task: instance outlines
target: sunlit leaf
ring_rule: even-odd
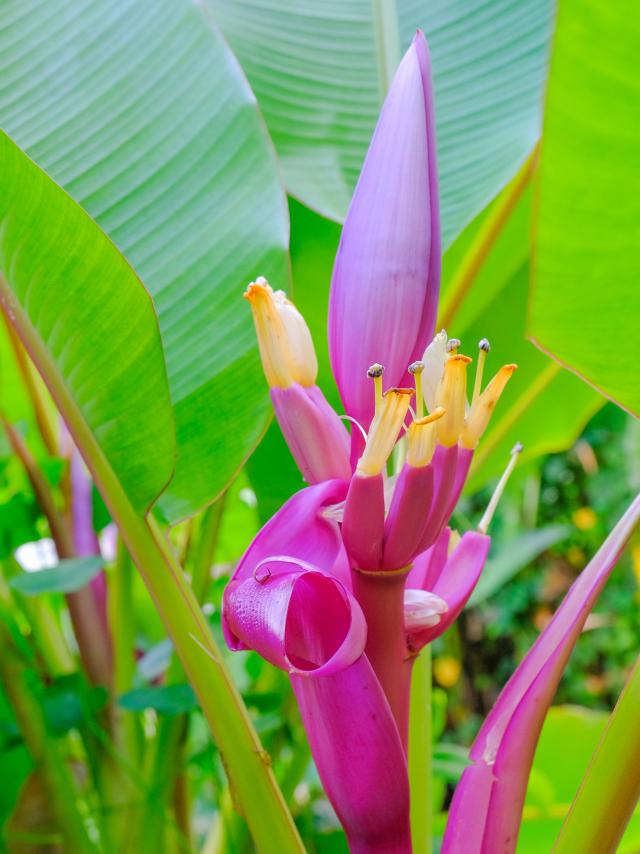
[[[70,429],[90,435],[138,509],[146,509],[165,486],[173,470],[174,436],[165,367],[157,323],[150,298],[130,266],[88,215],[44,173],[4,134],[0,134],[0,296],[8,313],[58,400],[65,398],[74,413],[68,415]]]
[[[640,66],[637,59],[640,40],[640,17],[635,2],[597,3],[581,0],[560,3],[545,113],[544,134],[539,175],[534,274],[529,331],[540,347],[628,410],[640,414],[640,386],[637,364],[638,318],[640,314],[640,170],[637,163],[640,146]]]

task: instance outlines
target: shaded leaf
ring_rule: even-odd
[[[191,711],[198,706],[196,697],[190,685],[185,683],[159,687],[151,686],[132,690],[120,696],[118,702],[120,707],[129,711],[143,711],[147,709],[154,709],[157,713],[171,716]]]
[[[551,3],[547,0],[433,0],[429,4],[413,0],[375,4],[361,0],[324,0],[312,4],[281,0],[265,4],[256,0],[205,0],[239,58],[257,96],[279,154],[289,192],[324,215],[339,220],[344,217],[376,119],[382,97],[401,52],[406,49],[417,27],[422,27],[430,43],[435,76],[438,148],[445,246],[490,201],[515,172],[538,138],[541,95],[551,23]]]
[[[554,525],[524,533],[504,543],[496,556],[492,554],[469,601],[468,606],[472,607],[483,602],[500,589],[542,552],[567,537],[571,532],[571,527],[564,525]]]

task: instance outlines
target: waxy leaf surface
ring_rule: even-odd
[[[551,0],[433,0],[427,3],[416,0],[323,0],[313,3],[278,0],[266,4],[257,0],[204,0],[242,63],[260,104],[281,159],[288,192],[327,217],[340,220],[344,217],[376,120],[381,101],[398,62],[418,27],[423,29],[430,45],[434,71],[443,232],[445,246],[492,199],[519,167],[538,137],[541,99],[551,25]]]
[[[67,420],[74,435],[87,430],[138,510],[145,511],[169,481],[173,469],[174,427],[158,326],[151,299],[124,258],[87,214],[4,134],[0,133],[0,299],[58,400],[66,395],[74,412]]]
[[[287,287],[288,215],[271,145],[250,90],[237,63],[203,9],[188,0],[131,0],[45,3],[40,0],[11,0],[0,7],[0,123],[37,163],[70,193],[93,217],[125,255],[152,294],[158,312],[177,430],[177,471],[159,509],[172,521],[196,510],[222,490],[260,438],[269,409],[265,385],[244,380],[260,370],[250,313],[241,300],[243,286],[260,273],[279,287]]]
[[[544,133],[539,174],[537,216],[534,245],[533,287],[528,331],[540,347],[632,413],[640,414],[640,380],[637,364],[638,318],[640,314],[640,170],[637,163],[640,146],[640,67],[637,50],[640,43],[640,16],[633,0],[615,3],[567,2],[561,0],[545,110]]]

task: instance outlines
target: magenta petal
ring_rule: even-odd
[[[372,570],[378,569],[381,565],[385,515],[384,496],[384,482],[381,474],[368,477],[355,474],[351,481],[345,504],[342,526],[342,534],[345,547],[353,566],[361,569]]]
[[[226,635],[233,649],[253,649],[274,665],[291,673],[313,676],[332,675],[346,668],[362,655],[366,641],[366,625],[360,606],[339,581],[302,562],[284,557],[275,557],[265,561],[256,568],[253,578],[228,583],[224,593],[223,616]]]
[[[385,531],[383,553],[383,567],[395,569],[408,565],[417,553],[428,517],[433,495],[433,470],[430,465],[417,468],[405,465],[401,471],[395,486],[392,500],[385,524]]]
[[[454,494],[458,472],[458,445],[449,447],[437,446],[431,465],[434,471],[434,483],[433,498],[428,520],[424,529],[418,551],[421,552],[429,548],[435,541],[444,527],[448,522],[457,498]]]
[[[351,476],[350,455],[350,436],[345,426],[326,400],[318,386],[308,387],[295,384],[287,388],[275,387],[269,390],[278,422],[292,454],[306,481],[311,484],[337,478],[347,479]]]
[[[417,651],[443,633],[456,620],[474,589],[478,581],[485,564],[491,542],[489,536],[473,531],[465,533],[449,557],[433,586],[428,589],[447,603],[448,609],[437,625],[409,635],[407,641],[408,645],[413,651]]]
[[[418,32],[398,68],[383,107],[345,221],[333,271],[329,312],[329,347],[332,366],[346,411],[367,429],[373,415],[374,400],[366,369],[376,361],[384,364],[386,386],[407,385],[407,365],[420,357],[433,334],[440,279],[441,256],[433,97],[429,53],[423,34]]]
[[[446,564],[451,530],[444,527],[434,544],[415,558],[412,568],[407,578],[407,587],[417,589],[432,590]]]
[[[541,727],[570,654],[588,615],[640,518],[640,496],[638,496],[594,557],[571,587],[554,616],[504,688],[473,744],[470,755],[475,764],[465,770],[454,796],[442,850],[444,854],[492,854],[497,851],[509,854],[515,850],[527,782]]]
[[[347,490],[347,482],[334,480],[311,486],[301,490],[289,499],[283,506],[260,530],[248,548],[232,576],[232,580],[236,580],[251,577],[257,565],[266,558],[280,554],[285,554],[323,568],[332,566],[342,546],[337,522],[323,516],[322,511],[324,507],[344,500]]]
[[[351,666],[335,676],[315,678],[292,677],[291,682],[296,695],[311,748],[321,780],[346,832],[351,854],[409,854],[411,847],[409,825],[409,790],[406,760],[395,723],[383,692],[366,656],[362,656]]]

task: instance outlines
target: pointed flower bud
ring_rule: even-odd
[[[251,305],[264,372],[270,387],[287,388],[296,382],[303,386],[311,386],[315,384],[318,368],[317,360],[309,329],[301,314],[282,291],[274,291],[262,276],[249,285],[244,295]]]
[[[395,444],[408,410],[413,391],[412,389],[390,389],[384,395],[378,410],[371,424],[364,451],[357,465],[356,474],[367,477],[379,474],[383,470]]]
[[[436,404],[445,409],[445,415],[436,422],[436,433],[438,442],[447,448],[456,444],[464,426],[466,401],[466,389],[467,367],[471,361],[469,357],[458,354],[449,357],[445,364],[441,381],[436,394]]]
[[[516,364],[511,364],[502,367],[489,383],[485,389],[473,402],[464,427],[460,436],[460,444],[465,448],[473,450],[477,445],[487,426],[494,408],[507,383],[517,368]]]
[[[367,429],[375,412],[365,374],[369,365],[379,359],[384,363],[389,385],[408,385],[407,366],[420,357],[433,332],[439,290],[441,255],[433,98],[430,60],[425,38],[419,31],[399,66],[386,99],[347,215],[333,272],[329,313],[329,344],[331,363],[346,411]]]

